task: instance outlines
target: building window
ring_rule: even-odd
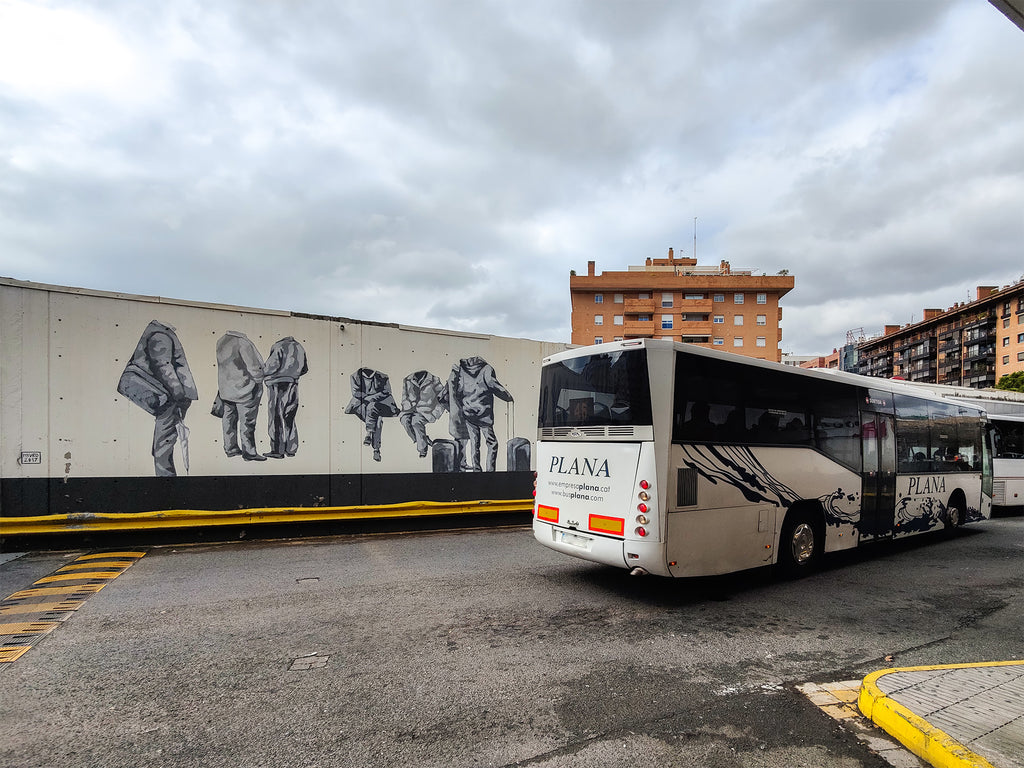
[[[664,308],[669,308],[673,307],[673,293],[662,293],[661,306]]]
[[[724,315],[714,315],[713,320],[713,324],[724,324],[725,320]]]
[[[1003,326],[1004,328],[1008,328],[1010,324],[1010,318],[1006,316],[1003,320]]]
[[[1003,337],[1002,342],[1002,346],[1008,346],[1010,342],[1010,337]]]
[[[706,294],[700,293],[689,293],[685,295],[685,299],[688,300],[698,300],[696,301],[704,300]]]
[[[713,345],[716,346],[724,346],[724,340],[725,339],[717,337],[713,339]]]
[[[640,314],[638,317],[638,322],[650,322],[651,318],[652,317],[648,314]]]
[[[725,300],[725,295],[723,294],[714,294],[713,297],[713,301],[716,302],[724,302]]]
[[[639,293],[638,295],[638,299],[642,301],[645,300],[649,300],[651,297],[650,293]]]
[[[756,293],[756,300],[758,304],[767,304],[767,293]]]
[[[1002,363],[1005,365],[1010,363],[1010,359],[1009,355],[1004,355],[1002,359]]]
[[[744,323],[744,316],[740,314],[736,314],[734,317],[734,326],[742,326]]]
[[[661,329],[673,329],[673,320],[672,315],[661,315]]]
[[[603,294],[595,294],[594,299],[595,304],[599,304],[603,303]]]
[[[1024,343],[1024,333],[1018,334],[1017,341],[1019,343]]]
[[[756,316],[756,324],[759,326],[766,326],[767,322],[766,315],[760,314]]]
[[[744,293],[734,293],[734,304],[744,304]]]
[[[603,325],[603,315],[595,315],[594,318],[594,325],[598,326]]]
[[[733,342],[733,346],[736,347],[743,347],[743,338],[741,337],[734,337]]]
[[[597,336],[594,339],[594,344],[599,344],[603,343],[603,337]]]
[[[1020,361],[1024,361],[1024,352],[1018,352],[1017,356],[1017,360]]]
[[[757,337],[756,340],[756,346],[761,348],[766,347],[766,337]]]
[[[613,299],[614,303],[620,304],[624,303],[624,295],[620,293],[614,294]]]
[[[624,319],[622,315],[613,315],[613,324],[618,326],[622,326],[624,322]]]
[[[624,340],[624,338],[620,336],[617,336],[613,338],[613,341],[619,342]]]

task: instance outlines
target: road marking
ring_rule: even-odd
[[[92,552],[81,556],[71,563],[34,582],[33,586],[14,593],[0,602],[0,617],[12,617],[17,615],[20,621],[0,621],[0,665],[12,663],[23,656],[37,641],[57,628],[89,597],[99,591],[145,555],[145,551]],[[62,584],[58,586],[46,586],[57,582],[82,582],[75,584]]]

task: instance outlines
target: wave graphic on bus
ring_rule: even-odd
[[[751,503],[764,502],[775,504],[788,510],[791,505],[804,497],[776,478],[764,466],[751,449],[743,446],[716,446],[691,445],[682,447],[684,459],[688,467],[694,469],[712,484],[725,483],[737,489]],[[857,506],[847,510],[840,506],[840,502],[856,503],[858,494],[848,494],[840,488],[817,497],[823,508],[826,524],[833,526],[848,524],[857,525],[859,521]]]

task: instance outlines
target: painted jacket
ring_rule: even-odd
[[[171,400],[178,402],[185,400],[198,400],[198,395],[196,386],[182,347],[173,328],[154,320],[145,329],[132,356],[131,362],[148,371],[166,388]]]
[[[345,409],[345,413],[358,415],[364,419],[366,415],[366,410],[371,403],[377,403],[383,415],[395,416],[400,412],[392,395],[389,378],[386,374],[369,368],[362,368],[351,374],[351,384],[352,398]]]
[[[235,331],[229,331],[218,340],[216,349],[219,393],[223,400],[233,402],[243,402],[259,397],[262,393],[261,383],[264,376],[264,362],[256,347],[245,334]]]
[[[406,377],[403,382],[402,403],[402,413],[418,413],[428,422],[434,422],[447,410],[448,396],[448,386],[436,376],[426,371],[418,371]]]
[[[308,372],[307,358],[303,346],[293,338],[289,336],[274,343],[270,350],[264,368],[264,384],[271,385],[284,382],[296,383],[299,377]]]

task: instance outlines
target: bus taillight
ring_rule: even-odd
[[[643,526],[638,526],[635,530],[635,532],[638,536],[643,537],[647,536],[647,531]]]
[[[639,485],[642,489],[646,490],[650,488],[650,484],[649,482],[645,480],[641,480],[639,484]]]

